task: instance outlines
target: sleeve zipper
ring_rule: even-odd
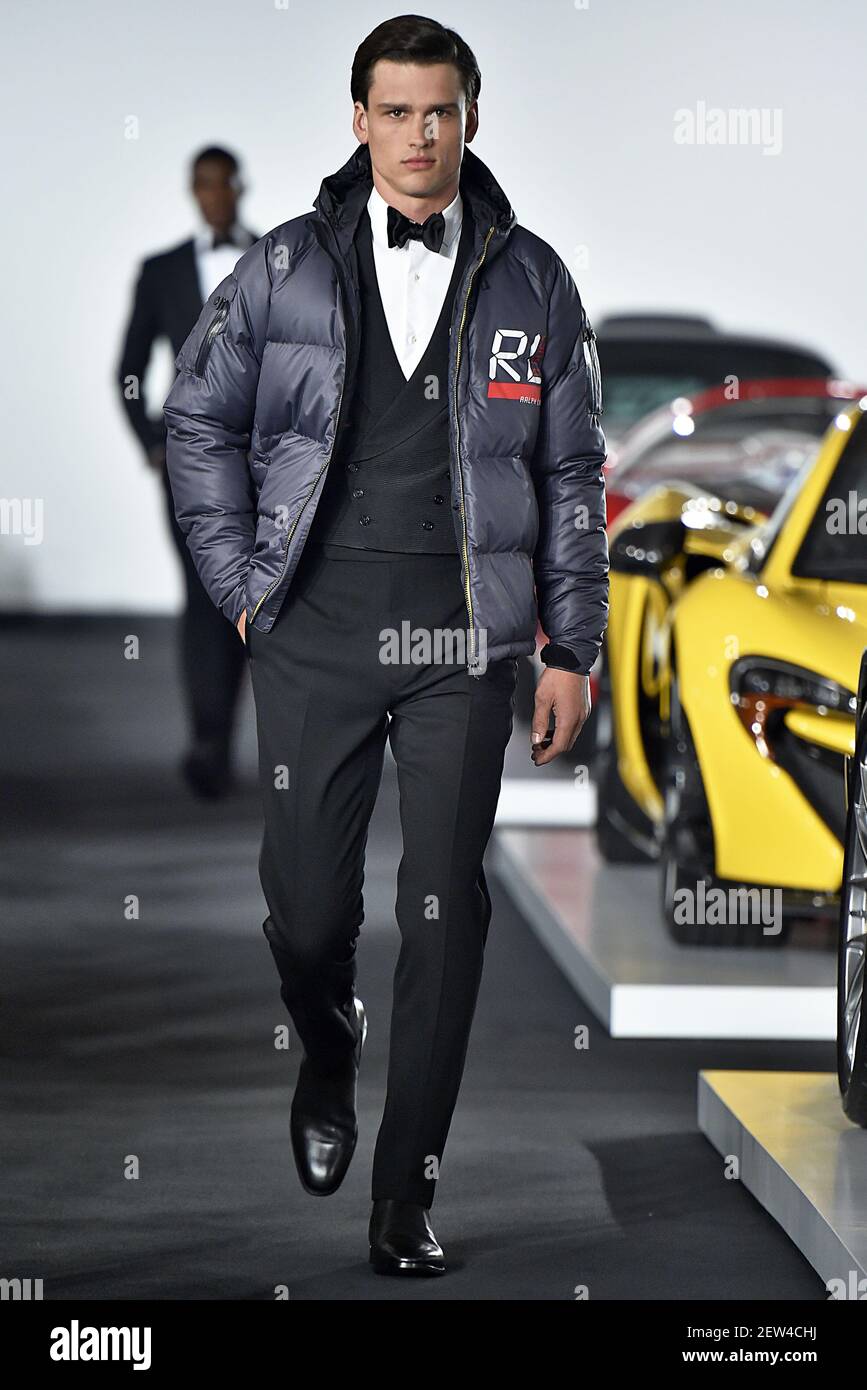
[[[217,335],[222,331],[228,316],[229,298],[217,295],[212,301],[217,310],[199,347],[195,363],[194,372],[195,376],[202,376],[212,347]]]
[[[603,411],[601,371],[596,344],[596,334],[586,317],[582,333],[586,361],[589,374],[591,405],[591,418],[594,424],[598,425]]]

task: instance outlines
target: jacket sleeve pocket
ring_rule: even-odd
[[[232,302],[238,289],[237,279],[231,272],[217,287],[209,297],[192,329],[175,360],[176,367],[181,371],[190,371],[198,377],[204,376],[208,361],[215,342],[219,335],[225,331]]]
[[[595,332],[585,313],[583,320],[582,334],[584,354],[588,375],[588,395],[590,415],[593,424],[598,426],[603,412],[602,380]]]

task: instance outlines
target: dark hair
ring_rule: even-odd
[[[223,147],[215,146],[210,146],[199,151],[191,161],[191,173],[195,177],[198,165],[206,160],[222,160],[228,163],[233,173],[239,172],[239,162],[235,155]]]
[[[457,67],[462,79],[468,106],[478,97],[481,86],[481,75],[474,54],[464,40],[453,30],[445,27],[437,21],[418,15],[402,15],[381,23],[365,39],[356,51],[351,72],[351,97],[367,106],[373,65],[381,59],[399,62],[428,64],[449,63]]]

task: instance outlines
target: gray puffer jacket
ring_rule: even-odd
[[[455,297],[448,364],[451,496],[467,610],[468,670],[478,676],[489,662],[534,651],[538,617],[549,640],[540,656],[550,665],[587,673],[597,656],[609,611],[601,378],[593,331],[568,268],[548,244],[522,226],[490,170],[466,147],[461,170],[461,192],[472,213],[476,245]],[[323,181],[312,211],[277,226],[253,245],[214,291],[176,358],[178,374],[165,404],[167,463],[178,521],[210,598],[234,625],[246,611],[248,624],[265,633],[271,628],[284,601],[307,537],[338,436],[345,383],[351,381],[361,310],[353,237],[372,185],[369,149],[360,144],[342,169]]]

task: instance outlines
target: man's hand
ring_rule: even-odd
[[[537,684],[531,735],[531,757],[537,767],[572,748],[591,710],[589,677],[550,667],[545,669]],[[543,742],[547,736],[550,715],[553,710],[555,718],[555,732],[548,747]]]
[[[158,472],[164,469],[166,465],[166,447],[164,443],[160,443],[152,446],[148,449],[147,454],[148,463],[151,468]]]
[[[245,609],[241,615],[236,626],[239,633],[246,646],[246,620],[247,614]]]

